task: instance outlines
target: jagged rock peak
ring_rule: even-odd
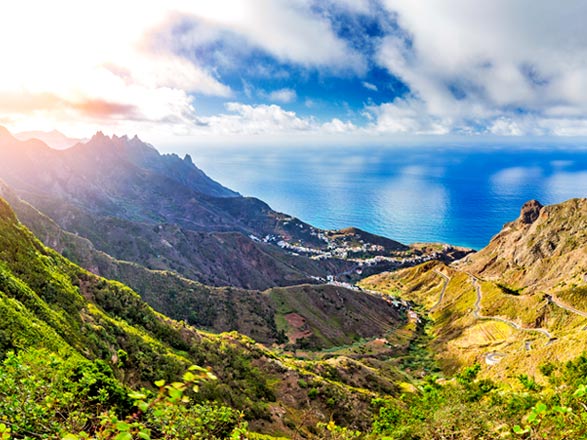
[[[522,206],[519,219],[521,223],[528,224],[532,224],[539,216],[543,206],[539,201],[535,200],[530,200]]]

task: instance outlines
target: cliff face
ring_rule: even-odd
[[[430,345],[446,371],[453,372],[476,361],[483,366],[483,374],[508,381],[517,374],[540,375],[539,366],[547,362],[567,361],[581,354],[587,343],[587,334],[584,330],[587,316],[587,199],[573,199],[556,205],[544,206],[534,200],[527,202],[522,208],[518,218],[504,226],[485,248],[448,266],[437,262],[367,278],[361,283],[364,288],[393,293],[424,306],[433,323],[431,332],[434,338]]]
[[[581,281],[587,272],[587,199],[573,199],[563,203],[544,207],[536,201],[527,202],[522,208],[518,219],[505,225],[501,232],[494,237],[484,249],[458,263],[455,267],[474,273],[483,278],[497,280],[516,288],[525,289],[528,293],[555,287],[561,282],[572,283]]]

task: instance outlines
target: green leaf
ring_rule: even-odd
[[[145,431],[141,431],[138,433],[138,437],[145,440],[150,440],[151,438],[149,433]]]
[[[158,380],[154,382],[154,385],[160,388],[164,386],[165,384],[165,380]]]
[[[79,437],[73,434],[67,434],[61,439],[64,440],[78,440],[79,438]],[[0,427],[1,429],[1,425]]]
[[[121,421],[116,423],[116,428],[120,431],[129,431],[130,429],[130,425],[127,423]]]
[[[128,395],[131,399],[138,400],[146,399],[147,396],[145,394],[138,392],[130,392]]]
[[[196,380],[196,376],[192,373],[188,371],[183,376],[183,380],[186,382],[192,382]]]
[[[547,406],[543,402],[539,402],[535,407],[535,411],[540,414],[541,413],[546,411],[547,410]]]
[[[128,432],[121,432],[116,436],[114,440],[132,440],[132,435]]]
[[[521,428],[520,425],[515,425],[513,428],[514,433],[518,434],[520,435],[525,434],[529,432],[529,430],[528,428],[524,429]]]
[[[194,371],[203,372],[207,372],[207,370],[201,367],[196,365],[193,365],[188,368],[188,371]]]
[[[182,394],[183,394],[182,390],[174,388],[170,388],[169,391],[170,398],[177,399],[181,398]]]

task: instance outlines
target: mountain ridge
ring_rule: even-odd
[[[177,381],[192,363],[211,368],[219,379],[202,383],[193,398],[195,404],[207,405],[214,401],[243,412],[253,429],[291,436],[300,431],[310,438],[317,438],[315,426],[318,422],[331,419],[349,426],[368,428],[372,411],[370,400],[381,392],[394,393],[398,389],[392,382],[398,373],[391,367],[382,370],[376,379],[367,380],[374,368],[357,360],[351,363],[343,361],[334,365],[279,356],[250,339],[235,332],[216,335],[204,332],[155,312],[134,292],[122,284],[99,277],[75,265],[53,250],[46,247],[19,222],[7,202],[0,198],[0,310],[5,318],[0,323],[0,356],[14,363],[14,355],[57,356],[68,362],[98,371],[103,375],[91,393],[102,393],[101,408],[115,408],[133,418],[132,404],[124,400],[128,389],[152,388],[155,380]],[[54,430],[75,426],[69,417],[81,414],[63,409],[57,425],[33,425],[51,437],[58,436]],[[13,410],[28,417],[27,408],[9,408],[2,423],[9,423],[17,436],[22,434],[23,419],[11,419]],[[85,429],[99,430],[98,420],[94,416],[85,422]],[[50,405],[44,411],[45,419],[56,417]],[[0,382],[5,379],[6,365],[0,363]],[[53,356],[50,367],[56,369],[59,363]],[[335,381],[329,378],[333,375],[341,376]],[[57,431],[60,439],[66,433]],[[28,359],[25,368],[32,368]],[[360,389],[356,384],[364,379]],[[25,386],[34,387],[34,381]]]
[[[262,343],[273,344],[286,342],[289,330],[286,326],[278,330],[275,321],[281,319],[278,309],[284,306],[273,301],[273,291],[246,290],[232,287],[218,287],[208,286],[169,271],[151,270],[131,261],[117,260],[105,253],[95,249],[91,241],[63,230],[52,220],[18,197],[11,189],[0,180],[0,195],[10,201],[13,208],[44,243],[96,274],[120,281],[130,286],[155,309],[175,319],[184,321],[199,328],[203,328],[217,332],[236,330]],[[315,339],[314,329],[318,329],[320,321],[315,319],[308,309],[293,308],[287,313],[301,313],[306,316],[308,340],[303,341],[306,346],[322,348],[354,342],[355,336],[366,337],[384,333],[393,327],[390,320],[385,324],[374,324],[371,329],[365,327],[365,317],[372,316],[371,309],[374,304],[378,323],[386,314],[394,320],[399,319],[397,311],[392,309],[384,311],[388,303],[380,301],[366,306],[350,301],[347,308],[357,322],[350,327],[362,325],[362,330],[352,330],[350,338],[340,334],[339,324],[333,324],[331,329],[321,330],[321,338]],[[349,297],[344,288],[339,287],[332,290],[321,300],[314,303],[319,310],[338,296]],[[321,286],[303,285],[289,289],[293,295],[321,294]],[[338,308],[332,311],[333,318],[345,323]]]
[[[182,276],[215,286],[230,285],[237,287],[262,290],[270,287],[322,282],[329,277],[336,278],[341,274],[374,273],[382,267],[414,263],[425,258],[453,258],[467,250],[432,249],[417,247],[409,248],[394,241],[356,230],[352,232],[323,231],[288,215],[273,211],[266,203],[254,198],[240,196],[210,179],[194,165],[190,156],[182,159],[175,155],[160,155],[152,146],[134,138],[111,136],[98,133],[88,142],[63,151],[52,150],[39,141],[19,142],[9,135],[0,138],[0,158],[6,165],[0,169],[0,176],[25,200],[55,221],[62,229],[88,238],[96,247],[117,259],[134,261],[150,269],[176,271]]]
[[[22,141],[25,141],[31,139],[38,139],[42,141],[52,148],[60,150],[69,148],[84,140],[69,137],[55,129],[50,131],[28,131],[16,133],[14,137]]]
[[[555,205],[543,206],[535,200],[527,202],[521,209],[519,217],[502,228],[483,249],[449,265],[434,262],[365,279],[359,284],[364,288],[398,294],[404,299],[423,304],[432,320],[434,340],[430,345],[447,372],[454,372],[465,365],[477,362],[483,365],[482,373],[488,377],[509,380],[517,374],[541,375],[538,368],[544,362],[566,362],[577,356],[587,340],[583,331],[587,314],[587,198],[569,200]]]

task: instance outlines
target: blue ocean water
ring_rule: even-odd
[[[516,218],[523,203],[530,199],[537,199],[544,204],[557,203],[573,197],[587,197],[587,150],[556,148],[538,150],[513,148],[420,148],[366,148],[326,148],[320,149],[298,148],[220,148],[192,151],[194,162],[211,177],[244,195],[257,197],[269,203],[273,209],[293,215],[318,227],[331,229],[354,226],[407,243],[418,242],[444,242],[478,249],[486,245],[491,237],[499,231],[503,224]]]

